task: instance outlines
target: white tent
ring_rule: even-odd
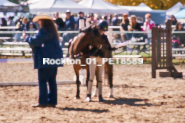
[[[128,10],[120,8],[117,6],[109,3],[103,0],[82,0],[82,1],[78,3],[81,5],[87,7],[91,9],[91,12],[98,13],[116,13],[120,14],[124,13],[128,13]]]
[[[29,5],[30,11],[31,12],[66,12],[64,11],[69,10],[74,13],[78,13],[79,11],[88,12],[89,12],[89,9],[86,7],[80,5],[76,3],[69,0],[42,0],[36,3],[32,4]]]
[[[143,7],[147,7],[151,9],[151,8],[144,3],[141,3],[137,6]]]
[[[152,9],[150,7],[143,3],[142,3],[137,6],[118,6],[121,8],[127,9],[129,11],[152,11]]]
[[[3,6],[18,6],[20,5],[7,1],[9,0],[0,0],[0,4],[1,8]]]
[[[178,3],[174,5],[174,6],[167,10],[166,15],[168,16],[173,15],[179,11],[180,11],[180,10],[183,6],[184,5],[180,2],[178,2]]]

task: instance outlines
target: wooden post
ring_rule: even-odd
[[[159,63],[160,67],[161,67],[161,28],[156,29],[158,30],[157,33],[157,39],[158,37],[157,42],[157,64],[158,62],[157,67]]]
[[[173,67],[172,60],[172,49],[171,34],[171,30],[172,32],[171,25],[172,25],[171,21],[168,20],[166,24],[166,51],[167,55],[166,53],[167,59],[167,66],[169,69],[170,74],[172,74],[172,65]]]
[[[156,36],[157,27],[153,27],[152,30],[152,78],[156,78],[156,63],[157,65],[156,60],[156,38],[157,34]]]

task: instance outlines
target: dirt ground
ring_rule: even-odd
[[[114,65],[114,99],[108,98],[109,87],[105,86],[103,88],[103,96],[106,101],[105,103],[99,103],[97,98],[92,98],[92,103],[85,102],[86,90],[86,86],[81,86],[81,99],[77,100],[74,99],[76,92],[76,85],[58,85],[58,104],[56,108],[32,108],[31,105],[37,103],[38,99],[38,86],[24,86],[0,87],[0,123],[66,123],[82,123],[80,122],[89,123],[93,123],[97,122],[106,123],[116,123],[120,122],[131,123],[139,123],[143,122],[158,123],[185,123],[185,80],[181,79],[165,78],[161,78],[151,79],[151,65]],[[34,70],[32,64],[6,64],[0,63],[0,82],[37,82],[37,70]],[[67,66],[58,69],[57,81],[66,80],[73,80],[74,73],[72,67],[73,66]],[[185,66],[175,66],[180,71],[185,71]]]

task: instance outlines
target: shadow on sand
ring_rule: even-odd
[[[60,108],[58,109],[62,110],[66,111],[64,110],[71,111],[87,111],[96,113],[100,113],[109,112],[109,110],[105,110],[95,109],[91,109],[77,108],[72,108],[66,107],[64,108]]]
[[[143,99],[131,98],[113,98],[116,100],[106,100],[105,103],[106,104],[120,105],[127,104],[125,105],[136,106],[155,106],[157,105],[153,105],[149,103],[147,103],[148,100],[147,99]],[[137,103],[137,102],[143,102],[138,104]]]

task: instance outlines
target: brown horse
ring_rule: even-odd
[[[98,27],[94,26],[89,26],[91,27],[87,28],[82,32],[75,37],[72,42],[69,43],[69,53],[71,57],[71,58],[76,59],[76,58],[80,58],[81,62],[81,64],[74,64],[73,67],[76,75],[76,79],[77,89],[76,98],[80,98],[80,90],[79,85],[80,87],[79,75],[79,71],[81,68],[85,68],[87,70],[87,74],[86,85],[88,84],[89,76],[89,68],[87,64],[86,63],[86,58],[87,58],[91,55],[97,51],[92,52],[90,51],[90,47],[95,47],[99,48],[100,46],[102,47],[101,49],[104,53],[105,54],[105,58],[112,58],[112,51],[109,51],[108,49],[108,45],[102,38],[99,31]],[[112,91],[113,85],[113,65],[109,65],[108,62],[105,62],[104,66],[105,68],[105,70],[108,76],[108,80],[111,91],[110,95],[108,96],[113,97]],[[81,57],[80,52],[84,51],[83,52],[83,54]],[[81,66],[83,64],[86,66]]]

